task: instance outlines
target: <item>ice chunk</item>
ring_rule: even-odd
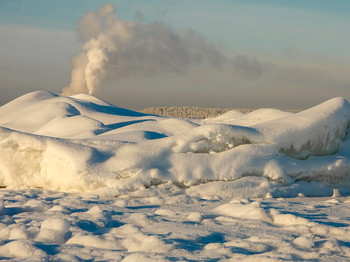
[[[68,244],[76,244],[81,245],[85,247],[90,247],[104,249],[120,249],[120,246],[117,241],[113,240],[109,240],[99,236],[94,235],[90,235],[81,233],[78,233],[75,235],[66,242]]]
[[[59,243],[63,243],[65,240],[67,232],[69,231],[70,225],[69,221],[63,218],[57,217],[49,217],[42,222],[40,231],[37,237],[37,239],[41,240],[42,241],[47,241]]]
[[[248,127],[234,126],[219,124],[205,124],[191,130],[191,132],[185,135],[179,135],[176,141],[175,152],[186,153],[184,152],[203,153],[216,153],[226,151],[233,148],[238,146],[244,144],[254,143],[256,138],[259,134],[253,129]]]
[[[47,255],[46,254],[43,250],[37,248],[32,241],[26,240],[16,240],[8,243],[2,246],[0,246],[0,256],[3,257],[13,257],[17,258],[36,257],[38,261],[42,259],[39,258]]]
[[[269,221],[270,219],[268,215],[265,211],[261,206],[259,202],[242,201],[243,200],[234,200],[227,204],[224,204],[214,209],[214,213],[215,212],[219,214],[238,218],[250,219],[261,220]]]
[[[281,214],[278,210],[272,209],[271,208],[270,213],[273,219],[273,222],[278,225],[282,225],[286,226],[291,225],[306,225],[310,224],[310,221],[305,218],[291,214]]]

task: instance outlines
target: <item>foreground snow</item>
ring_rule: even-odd
[[[307,110],[294,114],[273,109],[259,109],[248,114],[232,111],[218,117],[201,120],[170,118],[144,114],[116,107],[86,94],[66,98],[43,90],[22,96],[0,108],[0,187],[0,253],[0,258],[32,260],[80,261],[84,260],[137,261],[174,261],[201,260],[214,261],[227,259],[252,261],[301,260],[347,261],[350,256],[350,198],[350,139],[348,132],[350,121],[350,104],[345,99],[335,98]]]
[[[210,200],[187,196],[182,189],[170,194],[164,185],[162,190],[158,189],[158,194],[152,194],[143,190],[123,198],[111,198],[105,199],[93,194],[75,194],[61,193],[38,189],[18,190],[0,190],[1,201],[0,208],[0,259],[13,258],[17,260],[36,261],[152,261],[216,261],[220,260],[247,261],[348,261],[350,254],[350,198],[339,197],[327,198],[260,199],[256,200],[243,199],[225,200],[220,199]]]

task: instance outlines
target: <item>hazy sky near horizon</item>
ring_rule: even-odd
[[[83,44],[76,35],[77,22],[88,11],[95,11],[106,2],[114,4],[117,15],[122,20],[143,24],[162,23],[176,32],[180,32],[185,29],[191,29],[201,34],[207,43],[213,44],[220,54],[230,57],[235,61],[235,69],[230,68],[201,65],[187,68],[185,73],[177,73],[158,70],[156,74],[143,76],[130,74],[126,77],[106,81],[97,91],[96,96],[119,106],[137,109],[150,106],[185,105],[216,107],[256,107],[303,108],[314,105],[333,97],[340,96],[350,100],[350,0],[215,0],[165,0],[161,1],[125,0],[102,1],[90,0],[15,0],[0,0],[0,104],[5,103],[23,94],[37,90],[48,90],[59,94],[64,86],[69,85],[72,66],[71,61],[80,51]]]

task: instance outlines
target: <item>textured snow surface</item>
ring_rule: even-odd
[[[0,189],[0,260],[23,261],[245,261],[350,261],[350,197],[294,198],[263,198],[257,199],[239,198],[230,200],[218,199],[212,200],[188,196],[184,189],[170,190],[163,186],[157,190],[152,186],[149,191],[139,190],[127,196],[114,198],[103,198],[91,193],[72,193],[56,192],[40,189],[12,190]]]
[[[272,109],[260,109],[247,114],[230,112],[216,118],[201,120],[169,118],[143,114],[114,106],[88,95],[78,95],[70,97],[60,96],[44,90],[24,95],[0,108],[0,186],[14,189],[36,187],[62,191],[93,192],[102,196],[119,196],[155,185],[170,184],[175,187],[186,188],[188,194],[196,196],[245,197],[262,197],[269,193],[273,196],[295,196],[299,193],[312,196],[323,196],[330,195],[334,187],[338,187],[342,194],[348,194],[347,186],[350,174],[350,140],[347,134],[350,121],[350,105],[344,98],[335,98],[304,111],[294,114]]]
[[[170,118],[144,114],[113,106],[87,94],[66,97],[43,91],[24,95],[0,108],[0,209],[0,259],[11,259],[15,261],[219,261],[350,261],[350,185],[350,139],[348,133],[350,118],[350,105],[344,98],[335,98],[304,111],[294,114],[274,109],[260,109],[247,114],[232,111],[218,117],[202,120]]]

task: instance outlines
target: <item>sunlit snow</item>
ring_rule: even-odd
[[[350,121],[350,103],[342,98],[334,98],[312,108],[294,114],[274,109],[260,109],[247,114],[231,111],[217,117],[200,120],[173,118],[144,114],[114,106],[89,95],[62,96],[44,91],[37,91],[18,98],[0,108],[0,187],[0,258],[46,259],[76,261],[93,259],[116,261],[173,261],[233,259],[255,261],[312,259],[346,261],[350,255],[349,216],[350,142],[348,132]]]

